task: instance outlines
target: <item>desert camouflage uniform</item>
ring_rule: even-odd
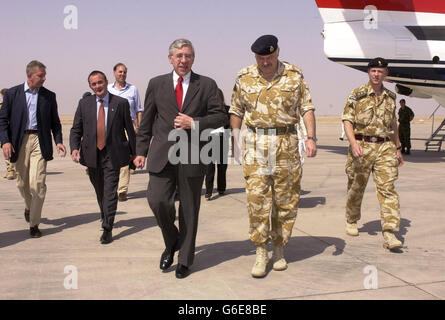
[[[370,173],[372,172],[380,205],[382,231],[398,231],[400,219],[399,206],[399,198],[393,186],[398,177],[398,162],[396,146],[391,140],[379,143],[368,142],[356,140],[363,149],[363,156],[359,158],[353,158],[351,147],[349,147],[348,157],[346,165],[346,173],[348,177],[346,213],[347,223],[357,222],[361,216],[361,203]],[[353,124],[355,134],[386,138],[393,135],[392,124],[395,119],[396,104],[395,103],[396,95],[385,87],[383,93],[379,98],[369,83],[352,91],[348,99],[341,119],[349,121]]]
[[[5,159],[5,163],[7,171],[6,175],[3,177],[9,179],[9,180],[17,178],[16,177],[15,163],[11,163],[9,159]],[[0,110],[2,107],[3,102],[0,102]]]
[[[410,122],[413,117],[414,119],[414,113],[410,107],[406,106],[404,108],[400,108],[398,112],[399,120],[399,138],[401,143],[402,149],[406,148],[411,149],[410,134]]]
[[[263,78],[256,64],[240,71],[237,78],[233,92],[230,113],[238,116],[244,120],[247,127],[257,127],[257,133],[248,129],[243,138],[243,169],[246,182],[247,203],[250,223],[249,235],[253,243],[257,246],[266,244],[271,238],[275,245],[286,245],[289,240],[296,217],[300,191],[301,168],[298,150],[298,138],[295,130],[291,133],[275,135],[262,132],[258,128],[294,127],[299,121],[300,114],[304,115],[308,110],[314,110],[309,91],[300,69],[290,64],[279,62],[278,70],[273,80],[269,82]],[[271,227],[269,221],[272,211]]]

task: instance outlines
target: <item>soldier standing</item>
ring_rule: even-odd
[[[236,150],[240,150],[239,130],[244,120],[248,129],[243,138],[243,170],[246,181],[247,204],[250,223],[249,235],[251,240],[256,246],[256,261],[251,273],[253,277],[265,277],[268,260],[266,245],[271,239],[273,243],[273,269],[278,271],[285,270],[288,266],[283,254],[283,247],[288,243],[296,217],[300,191],[301,167],[298,149],[298,139],[295,125],[299,123],[299,117],[302,116],[308,133],[306,147],[307,157],[314,157],[316,153],[315,120],[314,109],[309,91],[301,70],[295,66],[278,60],[279,53],[278,40],[274,35],[265,35],[257,39],[251,47],[257,63],[242,70],[238,74],[233,92],[230,111],[232,128],[234,132]]]
[[[350,143],[349,151],[346,166],[346,173],[348,177],[346,213],[346,234],[353,236],[358,236],[357,222],[361,216],[361,203],[370,173],[372,172],[380,205],[382,229],[384,240],[384,248],[389,249],[401,248],[402,244],[394,235],[394,231],[398,231],[400,222],[399,199],[394,187],[394,183],[398,177],[398,167],[404,164],[398,134],[397,122],[395,117],[396,103],[396,95],[381,84],[388,73],[386,60],[382,58],[374,58],[368,65],[369,82],[353,91],[347,101],[342,118],[344,124],[346,135]]]
[[[400,108],[398,112],[399,132],[399,136],[401,144],[402,149],[401,150],[402,153],[410,154],[411,145],[410,138],[410,123],[414,118],[414,113],[410,107],[406,106],[406,100],[401,98],[400,103]]]

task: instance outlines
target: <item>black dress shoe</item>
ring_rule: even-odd
[[[212,195],[212,193],[206,193],[205,195],[205,199],[207,200],[211,200],[210,199]]]
[[[24,215],[26,222],[30,222],[30,210],[26,209],[25,208]]]
[[[178,263],[175,274],[176,274],[176,278],[181,279],[186,278],[190,273],[190,269],[187,267],[183,265]]]
[[[102,235],[100,239],[101,244],[108,244],[112,242],[113,241],[112,236],[112,232],[110,231],[104,230]]]
[[[40,238],[42,235],[41,231],[38,229],[38,225],[35,226],[30,228],[30,232],[31,238]]]
[[[165,249],[161,256],[160,263],[160,268],[161,270],[165,270],[169,268],[172,265],[174,257],[175,249],[175,247],[172,248],[174,249]]]

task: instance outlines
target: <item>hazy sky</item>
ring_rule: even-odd
[[[167,59],[169,43],[178,38],[187,38],[193,42],[197,54],[193,70],[197,73],[213,77],[224,92],[226,103],[230,102],[231,91],[237,72],[244,67],[255,63],[250,47],[255,39],[264,34],[274,34],[279,38],[280,58],[301,67],[308,83],[318,115],[340,115],[347,97],[351,90],[368,81],[366,74],[331,62],[324,55],[321,33],[323,24],[314,0],[208,0],[170,1],[132,0],[123,1],[105,0],[43,0],[36,2],[16,0],[2,2],[0,14],[1,60],[0,87],[10,87],[24,82],[26,78],[25,69],[27,63],[34,59],[42,61],[47,67],[47,79],[44,86],[56,93],[60,115],[74,114],[79,99],[84,92],[89,90],[86,76],[95,68],[105,72],[110,82],[115,80],[111,68],[118,62],[124,62],[128,68],[128,81],[138,87],[143,102],[149,78],[169,72],[172,68]],[[430,115],[437,105],[436,101],[405,98],[417,114]],[[64,7],[74,5],[78,11],[78,29],[67,30],[63,24],[69,13],[64,13]],[[395,89],[389,83],[388,88]]]

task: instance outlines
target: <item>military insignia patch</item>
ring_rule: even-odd
[[[393,92],[389,90],[388,89],[388,94],[394,101],[396,98],[396,94]]]
[[[271,45],[269,49],[272,54],[274,51],[274,47],[272,46]]]
[[[356,101],[357,100],[359,100],[367,96],[367,91],[365,90],[361,91],[360,91],[355,94]]]

